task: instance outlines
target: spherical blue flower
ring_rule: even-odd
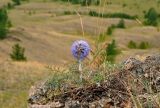
[[[90,49],[90,47],[86,41],[80,40],[79,41],[75,41],[72,45],[71,49],[73,56],[79,60],[83,60],[89,53]]]

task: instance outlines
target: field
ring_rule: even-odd
[[[79,39],[83,39],[87,40],[93,49],[97,39],[100,34],[106,32],[107,28],[113,24],[117,24],[121,18],[104,18],[89,16],[88,13],[92,10],[97,12],[108,13],[115,13],[119,12],[138,16],[138,20],[133,20],[125,19],[126,29],[115,29],[112,36],[106,36],[105,42],[108,43],[113,39],[115,39],[118,47],[122,52],[117,56],[116,61],[118,63],[129,57],[142,57],[151,54],[159,54],[160,50],[160,36],[160,31],[159,33],[160,26],[156,27],[148,26],[144,26],[142,23],[144,19],[144,11],[146,11],[153,6],[159,13],[160,7],[155,0],[103,0],[104,3],[99,6],[89,6],[74,5],[70,3],[66,2],[49,0],[31,0],[28,2],[24,2],[20,5],[8,11],[9,18],[13,25],[10,30],[7,38],[3,40],[0,40],[0,104],[2,108],[27,108],[27,95],[30,87],[36,82],[43,79],[47,78],[52,72],[46,67],[51,66],[65,67],[69,64],[75,62],[74,58],[72,56],[70,51],[70,47],[74,41]],[[13,62],[10,58],[9,54],[11,53],[12,47],[16,43],[18,43],[25,48],[25,54],[27,57],[27,62]],[[130,40],[136,41],[138,44],[143,41],[146,41],[150,44],[151,48],[143,50],[139,49],[130,49],[126,46]],[[0,6],[7,4],[11,0],[0,0]],[[74,14],[67,14],[67,12],[74,12]]]

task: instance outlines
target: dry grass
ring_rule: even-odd
[[[0,97],[0,102],[1,108],[26,108],[27,106],[27,102],[26,100],[28,96],[28,92],[31,85],[32,85],[37,81],[42,80],[40,79],[45,79],[51,73],[44,67],[46,66],[37,62],[13,62],[6,60],[0,60]]]
[[[0,7],[2,7],[2,6],[7,4],[10,0],[1,0],[0,3]]]
[[[86,39],[92,43],[93,43],[91,39],[95,39],[97,35],[101,33],[106,31],[108,27],[112,24],[117,24],[120,19],[114,19],[110,18],[106,19],[86,16],[82,16],[83,26],[84,26],[85,38],[82,37],[82,30],[80,22],[80,19],[78,15],[63,15],[64,11],[68,10],[72,11],[89,12],[90,9],[94,9],[100,11],[109,12],[107,11],[113,10],[110,12],[123,12],[132,13],[132,14],[136,13],[142,17],[142,11],[149,8],[141,2],[131,1],[126,1],[120,2],[116,0],[112,1],[113,4],[100,7],[93,6],[89,7],[81,7],[78,5],[72,5],[67,3],[55,2],[49,3],[51,2],[44,2],[40,0],[36,1],[34,0],[30,2],[17,7],[13,10],[9,12],[10,18],[14,26],[14,31],[10,34],[17,39],[20,39],[22,44],[26,48],[26,52],[28,56],[29,60],[37,61],[45,63],[55,63],[53,64],[69,63],[66,61],[73,61],[70,52],[70,46],[73,41],[77,39]],[[125,20],[125,23],[128,29],[122,30],[116,30],[113,34],[114,38],[118,42],[118,46],[122,49],[126,49],[128,41],[132,40],[139,41],[143,40],[147,41],[152,45],[153,43],[153,48],[157,48],[159,45],[158,40],[159,42],[158,35],[160,34],[155,28],[151,27],[142,27],[138,22],[131,20]],[[11,49],[2,47],[1,49],[8,54]],[[8,47],[12,47],[10,46],[14,45],[9,43],[16,43],[9,39],[8,43]],[[143,8],[135,8],[129,9],[132,7],[131,4],[134,4],[134,8],[138,5]],[[150,3],[155,7],[155,2],[147,1]],[[127,7],[122,7],[123,3],[125,3]],[[5,42],[1,44],[6,44]],[[136,9],[140,9],[139,11]],[[62,54],[66,53],[66,55]]]

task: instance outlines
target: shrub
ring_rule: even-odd
[[[108,27],[107,31],[107,35],[112,35],[113,31],[114,30],[110,27]]]
[[[108,27],[107,31],[107,35],[112,35],[113,31],[114,30],[116,26],[113,24],[109,27]]]
[[[89,11],[89,15],[92,16],[99,16],[99,14],[95,11]]]
[[[131,40],[128,44],[128,48],[134,49],[138,48],[139,49],[145,49],[150,48],[150,44],[149,43],[144,41],[140,42],[141,43],[137,46],[136,42],[135,42]]]
[[[104,17],[108,18],[106,17],[113,18],[121,18],[130,19],[134,19],[138,16],[131,16],[127,14],[123,13],[111,13],[107,14],[104,14]]]
[[[11,25],[11,23],[8,19],[8,16],[7,11],[5,7],[4,6],[1,10],[0,8],[0,39],[4,39],[6,37],[8,30]]]
[[[17,61],[26,61],[26,57],[24,55],[25,49],[18,44],[15,44],[12,48],[12,53],[10,55],[11,59]]]
[[[80,4],[81,2],[81,0],[71,0],[71,3],[74,4]],[[68,0],[67,1],[68,3]]]
[[[146,49],[150,47],[149,43],[147,42],[142,41],[139,46],[139,49]]]
[[[90,6],[92,2],[92,0],[82,0],[81,5],[84,6]]]
[[[20,5],[21,4],[21,0],[12,0],[14,3],[14,5]]]
[[[28,16],[29,14],[30,16],[37,13],[36,12],[35,10],[31,10],[28,12]]]
[[[125,28],[125,23],[124,19],[121,19],[117,25],[116,27],[119,28]]]
[[[116,55],[117,53],[115,40],[112,40],[112,43],[109,44],[106,50],[107,54],[107,56],[112,55]]]
[[[126,7],[128,5],[124,3],[122,6],[122,7]]]
[[[76,14],[76,12],[66,11],[64,11],[64,14],[67,15],[72,15]]]
[[[125,28],[125,23],[123,19],[121,19],[117,25],[112,24],[112,25],[108,27],[106,34],[108,35],[112,35],[113,32],[115,28]]]
[[[70,15],[71,13],[71,11],[64,11],[65,16],[66,15]]]
[[[98,6],[99,4],[100,6],[100,0],[95,0],[94,4]]]
[[[80,4],[81,2],[81,0],[60,0],[63,2],[71,2],[73,4]],[[52,0],[55,1],[59,1],[57,0]]]
[[[64,2],[69,2],[73,4],[79,4],[83,6],[90,6],[91,4],[98,5],[100,4],[100,0],[60,0]],[[57,0],[52,0],[55,1],[59,1]]]
[[[158,22],[158,14],[154,8],[150,8],[146,14],[145,13],[145,18],[146,20],[144,22],[145,25],[148,25],[157,26]]]
[[[7,6],[8,9],[13,9],[14,7],[12,3],[8,3]]]
[[[115,40],[112,40],[112,43],[108,44],[107,48],[106,49],[105,55],[106,57],[106,61],[114,62],[115,58],[118,53],[118,51]]]
[[[112,35],[113,32],[115,28],[125,28],[125,23],[123,19],[121,19],[117,25],[112,24],[110,27],[108,27],[106,34],[108,35]]]
[[[137,48],[136,42],[135,42],[131,40],[128,44],[128,48],[134,49]]]
[[[6,37],[8,30],[2,25],[0,25],[0,39],[2,39],[6,38]]]
[[[90,11],[89,14],[91,16],[101,17],[106,18],[120,18],[129,19],[133,19],[137,18],[137,16],[133,16],[123,13],[111,13],[103,14],[105,13],[101,14],[103,13],[98,13],[95,11]]]

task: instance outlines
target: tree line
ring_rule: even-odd
[[[64,2],[69,2],[73,4],[81,4],[83,6],[89,6],[93,4],[94,5],[99,5],[100,4],[100,0],[60,0]],[[53,1],[57,1],[59,0],[55,0]]]

